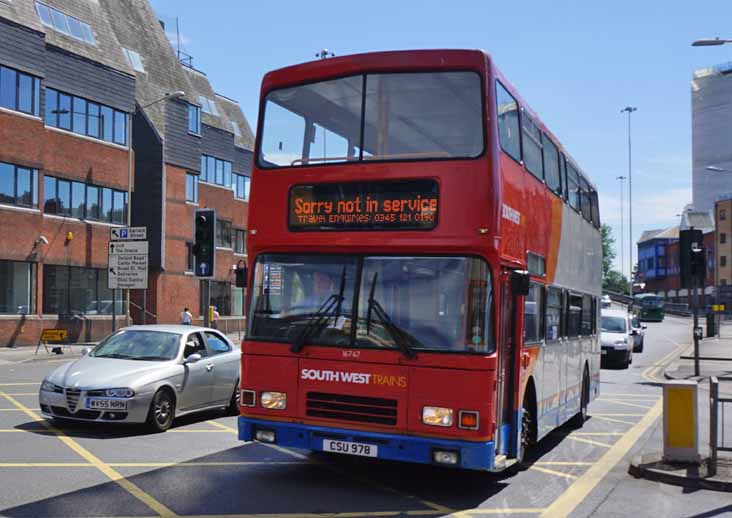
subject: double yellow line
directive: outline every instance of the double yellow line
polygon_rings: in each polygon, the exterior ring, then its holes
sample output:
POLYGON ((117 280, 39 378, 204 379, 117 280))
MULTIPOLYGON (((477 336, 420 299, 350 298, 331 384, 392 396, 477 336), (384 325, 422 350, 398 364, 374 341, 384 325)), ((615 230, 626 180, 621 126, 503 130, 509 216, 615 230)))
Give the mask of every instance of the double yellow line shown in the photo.
POLYGON ((4 392, 0 392, 0 396, 4 398, 35 421, 40 423, 51 433, 53 433, 59 440, 110 479, 136 498, 142 502, 156 513, 163 518, 177 518, 175 513, 121 474, 60 430, 52 426, 43 418, 11 396, 4 392))

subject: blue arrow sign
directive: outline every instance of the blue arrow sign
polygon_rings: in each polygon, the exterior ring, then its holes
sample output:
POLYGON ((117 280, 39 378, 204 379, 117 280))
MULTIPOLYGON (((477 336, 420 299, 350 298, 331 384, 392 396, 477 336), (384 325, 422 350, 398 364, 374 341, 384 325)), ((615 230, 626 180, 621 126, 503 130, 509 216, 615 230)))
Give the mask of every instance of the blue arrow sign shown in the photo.
POLYGON ((208 275, 208 264, 204 262, 199 265, 199 267, 200 275, 204 275, 202 276, 208 275))

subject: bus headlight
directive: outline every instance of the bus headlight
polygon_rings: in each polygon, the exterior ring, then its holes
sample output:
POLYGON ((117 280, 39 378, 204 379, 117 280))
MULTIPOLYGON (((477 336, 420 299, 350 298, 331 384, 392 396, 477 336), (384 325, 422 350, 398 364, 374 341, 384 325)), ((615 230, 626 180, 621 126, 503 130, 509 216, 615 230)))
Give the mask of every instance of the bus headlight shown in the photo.
POLYGON ((432 407, 428 406, 423 408, 422 415, 422 422, 427 425, 446 427, 452 426, 453 422, 453 410, 449 408, 437 407, 432 407))
POLYGON ((280 392, 262 392, 260 398, 260 403, 263 408, 272 409, 282 410, 286 408, 287 404, 287 397, 286 393, 280 392))

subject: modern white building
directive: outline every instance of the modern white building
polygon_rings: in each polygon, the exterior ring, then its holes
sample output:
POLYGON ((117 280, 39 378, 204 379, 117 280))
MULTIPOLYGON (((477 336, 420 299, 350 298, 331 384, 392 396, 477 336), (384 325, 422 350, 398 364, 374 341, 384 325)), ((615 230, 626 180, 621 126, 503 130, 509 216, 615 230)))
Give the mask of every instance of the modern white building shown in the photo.
POLYGON ((692 180, 693 212, 711 213, 714 209, 715 200, 721 194, 732 190, 732 62, 708 68, 697 70, 691 83, 692 105, 692 159, 693 165, 692 180))

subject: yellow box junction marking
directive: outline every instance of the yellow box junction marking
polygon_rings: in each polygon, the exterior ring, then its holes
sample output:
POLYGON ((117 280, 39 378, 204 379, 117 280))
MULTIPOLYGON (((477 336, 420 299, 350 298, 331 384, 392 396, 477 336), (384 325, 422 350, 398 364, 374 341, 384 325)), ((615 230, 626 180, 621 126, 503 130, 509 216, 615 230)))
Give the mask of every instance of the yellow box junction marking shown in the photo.
POLYGON ((11 396, 1 391, 0 395, 18 408, 35 421, 40 423, 50 431, 55 434, 60 441, 104 474, 111 480, 116 483, 159 515, 164 518, 175 518, 176 514, 143 490, 135 484, 124 477, 70 437, 66 435, 60 430, 52 426, 37 414, 23 405, 11 396))
POLYGON ((535 465, 533 465, 528 469, 535 471, 556 476, 573 480, 578 478, 576 477, 578 476, 570 474, 550 469, 535 465))
POLYGON ((582 475, 558 498, 542 513, 542 517, 552 518, 569 516, 576 508, 638 441, 642 434, 653 425, 662 412, 662 402, 658 401, 640 421, 635 425, 620 439, 595 463, 582 475))

